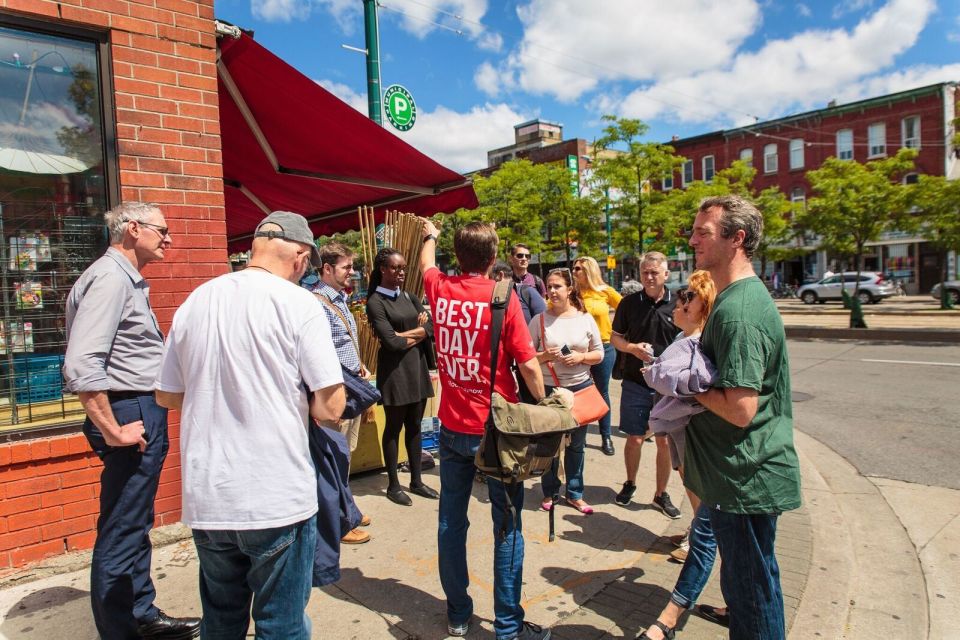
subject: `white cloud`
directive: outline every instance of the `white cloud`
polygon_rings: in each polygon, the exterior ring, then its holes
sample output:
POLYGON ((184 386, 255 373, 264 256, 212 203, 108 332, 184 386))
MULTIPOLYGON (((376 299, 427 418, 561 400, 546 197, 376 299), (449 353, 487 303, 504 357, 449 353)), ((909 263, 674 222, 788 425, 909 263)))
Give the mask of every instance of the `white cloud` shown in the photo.
POLYGON ((356 0, 250 0, 251 13, 256 18, 269 22, 291 22, 295 20, 305 20, 310 16, 314 8, 324 9, 328 11, 336 21, 343 32, 349 34, 355 32, 357 24, 361 24, 356 18, 362 14, 362 4, 356 0))
POLYGON ((667 80, 634 91, 618 104, 608 103, 604 105, 611 112, 647 120, 667 116, 683 121, 721 126, 731 123, 741 125, 751 122, 754 116, 765 118, 782 114, 787 110, 818 106, 847 89, 858 92, 854 87, 869 78, 880 74, 892 64, 897 56, 913 46, 935 7, 933 0, 891 0, 888 4, 866 17, 851 30, 805 31, 787 39, 769 41, 757 51, 740 53, 728 66, 667 80))
POLYGON ((477 38, 477 45, 480 49, 496 53, 501 51, 503 44, 503 37, 498 33, 489 31, 485 31, 477 38))
POLYGON ((474 75, 474 82, 476 87, 487 96, 496 97, 504 86, 503 70, 496 68, 488 62, 483 62, 477 69, 474 75))
POLYGON ((405 133, 394 132, 405 141, 443 165, 458 172, 472 171, 487 166, 487 151, 514 143, 513 126, 530 118, 528 114, 522 114, 505 104, 487 104, 475 106, 466 113, 460 113, 440 106, 432 112, 421 112, 413 129, 405 133))
POLYGON ((382 18, 389 16, 398 19, 401 27, 406 31, 421 39, 440 29, 453 30, 476 42, 477 47, 486 51, 499 52, 503 45, 503 39, 500 34, 487 29, 482 22, 487 10, 487 0, 402 0, 383 0, 379 5, 384 11, 380 14, 382 18))
MULTIPOLYGON (((387 125, 386 129, 443 165, 456 171, 463 172, 486 167, 486 151, 514 143, 513 130, 514 125, 529 119, 528 115, 519 113, 506 104, 487 104, 475 106, 466 113, 460 113, 440 106, 431 113, 418 108, 417 124, 410 131, 401 133, 387 125)), ((367 101, 365 93, 357 92, 347 85, 326 79, 315 81, 342 100, 362 113, 367 114, 367 101)))
POLYGON ((809 6, 804 3, 797 3, 796 8, 797 12, 803 17, 808 18, 812 16, 812 12, 809 6))
POLYGON ((501 66, 504 73, 516 72, 521 87, 530 93, 552 95, 563 101, 571 101, 594 89, 603 81, 644 81, 694 73, 726 64, 746 38, 752 34, 760 23, 761 13, 757 0, 730 0, 720 3, 709 0, 677 0, 667 3, 644 3, 641 11, 635 3, 618 0, 531 0, 517 9, 524 28, 523 41, 501 66))
POLYGON ((872 7, 873 3, 873 0, 843 0, 835 5, 832 11, 832 16, 834 19, 838 19, 848 14, 858 12, 864 9, 872 7))
POLYGON ((941 66, 921 65, 871 77, 853 85, 847 87, 837 93, 837 98, 840 103, 854 101, 865 98, 898 92, 948 81, 955 81, 960 80, 960 63, 941 66))

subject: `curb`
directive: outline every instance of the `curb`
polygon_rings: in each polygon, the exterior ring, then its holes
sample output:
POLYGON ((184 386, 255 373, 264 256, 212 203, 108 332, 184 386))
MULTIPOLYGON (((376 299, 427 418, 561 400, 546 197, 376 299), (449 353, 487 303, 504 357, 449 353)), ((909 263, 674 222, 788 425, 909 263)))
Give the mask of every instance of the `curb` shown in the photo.
POLYGON ((787 338, 798 339, 853 340, 867 342, 904 342, 927 343, 941 343, 956 344, 960 343, 960 330, 915 328, 911 329, 899 328, 855 329, 843 328, 831 328, 788 325, 785 329, 787 338))

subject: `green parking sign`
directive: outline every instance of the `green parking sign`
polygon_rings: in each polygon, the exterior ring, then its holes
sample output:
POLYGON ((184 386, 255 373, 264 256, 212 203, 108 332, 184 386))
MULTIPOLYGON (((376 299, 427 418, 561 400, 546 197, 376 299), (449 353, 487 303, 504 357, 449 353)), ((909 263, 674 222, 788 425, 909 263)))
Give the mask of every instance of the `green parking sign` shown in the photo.
POLYGON ((384 95, 384 102, 387 119, 393 127, 401 131, 408 131, 415 125, 417 112, 415 103, 412 96, 407 89, 400 85, 394 84, 387 88, 384 95))

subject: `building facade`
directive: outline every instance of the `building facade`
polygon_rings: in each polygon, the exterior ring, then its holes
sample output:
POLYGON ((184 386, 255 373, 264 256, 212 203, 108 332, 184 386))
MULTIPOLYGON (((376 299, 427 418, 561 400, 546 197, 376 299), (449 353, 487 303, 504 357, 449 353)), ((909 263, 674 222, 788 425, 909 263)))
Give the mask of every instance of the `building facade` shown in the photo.
MULTIPOLYGON (((710 181, 715 173, 738 160, 744 160, 758 171, 753 185, 758 191, 775 185, 793 202, 804 203, 811 194, 805 172, 820 167, 828 156, 865 162, 891 156, 904 147, 917 149, 916 173, 906 176, 905 181, 914 181, 919 174, 942 175, 952 179, 960 178, 960 165, 952 142, 958 90, 957 83, 943 83, 842 105, 831 104, 825 108, 734 129, 718 131, 670 142, 678 154, 687 159, 679 173, 659 186, 663 189, 680 188, 694 180, 710 181)), ((865 259, 865 270, 881 271, 903 282, 909 293, 927 292, 941 277, 941 258, 937 249, 922 237, 891 231, 869 245, 865 259)), ((836 271, 844 267, 840 260, 808 245, 808 255, 778 266, 786 282, 801 282, 822 276, 826 270, 836 271)), ((950 273, 956 274, 956 260, 951 258, 950 273)))

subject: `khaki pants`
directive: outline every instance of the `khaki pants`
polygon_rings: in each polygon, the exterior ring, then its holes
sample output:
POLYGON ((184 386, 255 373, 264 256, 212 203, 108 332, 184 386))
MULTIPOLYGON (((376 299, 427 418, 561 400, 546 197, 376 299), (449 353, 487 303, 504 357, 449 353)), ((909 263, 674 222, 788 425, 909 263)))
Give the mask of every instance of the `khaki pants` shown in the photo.
POLYGON ((343 419, 339 421, 338 428, 340 433, 344 435, 347 441, 351 455, 356 449, 358 445, 359 432, 362 419, 362 415, 352 419, 343 419))

